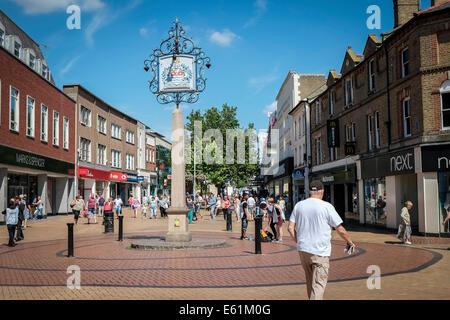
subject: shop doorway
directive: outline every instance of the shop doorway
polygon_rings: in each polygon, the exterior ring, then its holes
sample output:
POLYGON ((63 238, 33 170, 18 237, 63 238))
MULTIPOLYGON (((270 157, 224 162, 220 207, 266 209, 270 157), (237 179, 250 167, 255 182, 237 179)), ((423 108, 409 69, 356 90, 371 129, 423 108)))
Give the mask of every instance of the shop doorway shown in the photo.
POLYGON ((331 186, 329 185, 325 185, 324 188, 324 193, 323 200, 327 202, 331 203, 331 186))
POLYGON ((334 205, 336 210, 344 222, 345 224, 345 188, 344 184, 335 184, 334 187, 334 205))

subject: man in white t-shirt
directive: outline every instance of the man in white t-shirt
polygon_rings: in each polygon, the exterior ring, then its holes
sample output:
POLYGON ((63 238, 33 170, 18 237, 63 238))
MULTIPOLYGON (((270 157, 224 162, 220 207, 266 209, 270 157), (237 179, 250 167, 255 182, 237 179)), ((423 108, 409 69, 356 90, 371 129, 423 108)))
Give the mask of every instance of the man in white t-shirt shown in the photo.
POLYGON ((328 278, 329 260, 331 253, 331 234, 332 228, 336 228, 337 234, 347 242, 347 248, 354 248, 355 246, 347 232, 342 225, 343 221, 331 204, 322 200, 324 192, 324 188, 322 182, 318 181, 313 181, 310 185, 310 198, 300 202, 296 205, 290 217, 290 223, 288 229, 291 236, 296 242, 300 257, 301 263, 305 272, 308 297, 311 300, 322 300, 327 282, 328 278))
POLYGON ((253 196, 254 195, 250 195, 247 201, 248 208, 248 212, 250 216, 248 220, 251 221, 255 220, 254 219, 255 211, 256 202, 253 196))

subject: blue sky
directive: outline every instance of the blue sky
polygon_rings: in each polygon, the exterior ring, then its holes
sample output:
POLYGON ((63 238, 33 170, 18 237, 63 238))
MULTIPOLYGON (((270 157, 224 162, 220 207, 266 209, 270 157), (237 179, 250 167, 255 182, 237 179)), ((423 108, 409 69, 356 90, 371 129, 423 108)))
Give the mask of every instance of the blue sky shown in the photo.
MULTIPOLYGON (((258 129, 266 129, 268 121, 265 113, 274 102, 279 89, 289 70, 294 70, 300 73, 321 73, 327 75, 330 69, 335 69, 339 72, 347 46, 351 45, 356 53, 362 53, 368 34, 385 32, 393 28, 393 0, 345 0, 341 1, 325 0, 218 0, 198 1, 176 0, 121 0, 117 1, 97 0, 0 0, 2 10, 7 14, 38 43, 47 45, 44 51, 58 87, 62 88, 63 84, 79 83, 111 105, 141 121, 170 138, 171 118, 170 107, 158 104, 148 89, 149 74, 143 71, 143 62, 167 35, 169 28, 175 17, 179 18, 187 33, 204 51, 212 59, 212 68, 207 71, 207 87, 197 103, 183 109, 186 116, 193 108, 204 110, 212 106, 221 106, 224 102, 238 107, 238 116, 243 127, 252 121, 258 129), (81 30, 68 30, 66 26, 67 15, 66 8, 71 4, 78 4, 81 8, 81 30), (381 30, 369 30, 365 24, 369 15, 365 12, 370 5, 378 5, 381 9, 381 30)), ((424 1, 423 6, 429 5, 429 1, 424 1)))

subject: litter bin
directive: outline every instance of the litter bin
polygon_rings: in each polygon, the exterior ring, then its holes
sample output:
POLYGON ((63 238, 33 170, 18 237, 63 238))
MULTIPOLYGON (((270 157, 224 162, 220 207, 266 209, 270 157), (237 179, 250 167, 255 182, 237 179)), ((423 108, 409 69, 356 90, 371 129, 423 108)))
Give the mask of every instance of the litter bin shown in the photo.
POLYGON ((104 215, 105 233, 114 233, 114 216, 113 212, 105 212, 104 215))

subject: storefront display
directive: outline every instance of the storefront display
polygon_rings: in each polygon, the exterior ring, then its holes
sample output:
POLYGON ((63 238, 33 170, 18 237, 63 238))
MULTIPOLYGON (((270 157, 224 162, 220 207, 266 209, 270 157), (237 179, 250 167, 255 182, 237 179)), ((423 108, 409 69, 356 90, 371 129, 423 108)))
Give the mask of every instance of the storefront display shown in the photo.
POLYGON ((376 224, 386 226, 386 183, 385 178, 373 178, 364 180, 364 202, 365 206, 364 211, 365 216, 364 219, 364 223, 369 224, 376 224))

